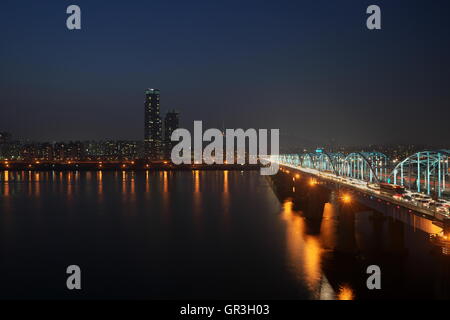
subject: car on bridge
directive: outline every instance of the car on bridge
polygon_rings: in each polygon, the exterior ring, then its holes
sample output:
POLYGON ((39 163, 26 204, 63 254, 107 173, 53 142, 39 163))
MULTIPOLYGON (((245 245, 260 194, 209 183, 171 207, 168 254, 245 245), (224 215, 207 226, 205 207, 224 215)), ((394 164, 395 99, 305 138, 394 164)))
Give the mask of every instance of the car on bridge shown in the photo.
POLYGON ((420 205, 426 208, 430 208, 430 204, 431 204, 429 200, 423 199, 417 199, 416 201, 418 205, 420 205))
POLYGON ((444 205, 436 205, 436 212, 445 214, 449 214, 449 207, 447 207, 444 205))
POLYGON ((401 194, 393 194, 392 197, 397 200, 404 200, 404 196, 401 194))
POLYGON ((414 199, 419 200, 423 200, 432 201, 432 198, 430 196, 420 193, 413 193, 412 196, 414 199))
POLYGON ((439 199, 435 200, 436 203, 444 206, 450 206, 450 202, 446 200, 442 199, 439 199))
POLYGON ((413 202, 414 200, 410 195, 406 194, 404 196, 403 194, 402 200, 410 202, 413 202))

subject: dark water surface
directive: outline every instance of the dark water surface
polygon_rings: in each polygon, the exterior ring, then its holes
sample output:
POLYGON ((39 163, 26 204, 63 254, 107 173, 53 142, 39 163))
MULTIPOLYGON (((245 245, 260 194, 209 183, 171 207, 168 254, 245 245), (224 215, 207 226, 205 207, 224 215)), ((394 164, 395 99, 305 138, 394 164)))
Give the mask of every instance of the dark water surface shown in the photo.
POLYGON ((429 234, 440 230, 426 221, 417 220, 418 225, 425 225, 427 232, 382 213, 359 206, 354 209, 341 209, 333 192, 299 183, 291 190, 290 177, 264 178, 258 172, 218 171, 174 172, 1 172, 0 195, 0 298, 110 298, 171 299, 354 299, 377 298, 448 298, 449 263, 447 258, 429 242, 429 234), (382 270, 382 290, 377 293, 367 291, 365 268, 370 264, 379 264, 382 270), (66 267, 73 264, 80 265, 82 272, 82 290, 78 292, 66 290, 66 267), (344 219, 346 213, 353 218, 344 219))

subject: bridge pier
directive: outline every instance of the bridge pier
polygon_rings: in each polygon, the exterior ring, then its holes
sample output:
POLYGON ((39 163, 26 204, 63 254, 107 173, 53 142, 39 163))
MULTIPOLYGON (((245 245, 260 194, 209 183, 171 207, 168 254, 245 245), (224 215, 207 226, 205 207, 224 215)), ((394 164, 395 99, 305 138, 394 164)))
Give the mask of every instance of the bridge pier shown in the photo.
POLYGON ((373 234, 374 240, 373 242, 375 245, 376 250, 378 253, 382 252, 383 248, 383 233, 384 225, 386 221, 386 217, 381 213, 378 211, 372 211, 372 214, 368 217, 371 222, 373 230, 373 234))
POLYGON ((318 200, 309 199, 307 203, 303 212, 306 219, 305 218, 306 233, 312 235, 320 234, 320 230, 323 218, 324 206, 325 208, 325 202, 318 200))
POLYGON ((407 254, 407 249, 406 249, 404 240, 405 234, 404 227, 404 223, 398 220, 391 216, 388 220, 388 252, 392 254, 398 256, 407 254))
POLYGON ((339 215, 339 221, 337 242, 336 251, 340 252, 340 253, 353 255, 357 253, 358 251, 355 235, 355 210, 351 205, 347 204, 338 204, 339 215))

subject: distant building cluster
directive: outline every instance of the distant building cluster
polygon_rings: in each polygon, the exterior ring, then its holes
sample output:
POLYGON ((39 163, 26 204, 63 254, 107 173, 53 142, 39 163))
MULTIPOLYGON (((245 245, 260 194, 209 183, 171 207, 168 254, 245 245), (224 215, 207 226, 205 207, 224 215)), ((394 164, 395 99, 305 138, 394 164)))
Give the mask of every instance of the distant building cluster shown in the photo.
POLYGON ((24 142, 13 140, 0 142, 0 159, 35 161, 33 160, 52 161, 114 161, 131 160, 143 158, 143 141, 78 141, 45 143, 37 142, 24 142))
POLYGON ((12 134, 7 132, 0 132, 0 159, 17 160, 68 161, 117 161, 141 159, 158 160, 169 159, 173 143, 170 138, 173 131, 179 128, 179 112, 172 110, 168 111, 165 116, 163 122, 160 116, 160 91, 157 89, 146 89, 145 94, 144 135, 144 141, 127 141, 123 140, 91 141, 49 142, 35 142, 14 140, 12 134))

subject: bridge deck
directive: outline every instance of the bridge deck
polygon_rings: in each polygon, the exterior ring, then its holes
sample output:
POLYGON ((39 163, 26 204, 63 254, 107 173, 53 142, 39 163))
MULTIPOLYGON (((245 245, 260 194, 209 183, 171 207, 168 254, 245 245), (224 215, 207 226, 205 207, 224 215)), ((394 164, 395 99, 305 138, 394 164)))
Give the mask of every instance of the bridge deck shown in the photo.
POLYGON ((378 191, 368 188, 366 184, 362 181, 359 183, 350 183, 347 179, 328 173, 324 173, 314 169, 304 168, 292 165, 281 163, 279 163, 280 166, 288 168, 291 170, 295 170, 312 175, 326 181, 332 182, 345 187, 351 190, 372 196, 386 202, 386 203, 406 208, 412 213, 418 213, 427 218, 432 220, 443 221, 450 218, 448 215, 437 212, 428 208, 416 205, 413 203, 400 200, 388 195, 382 194, 378 191))

